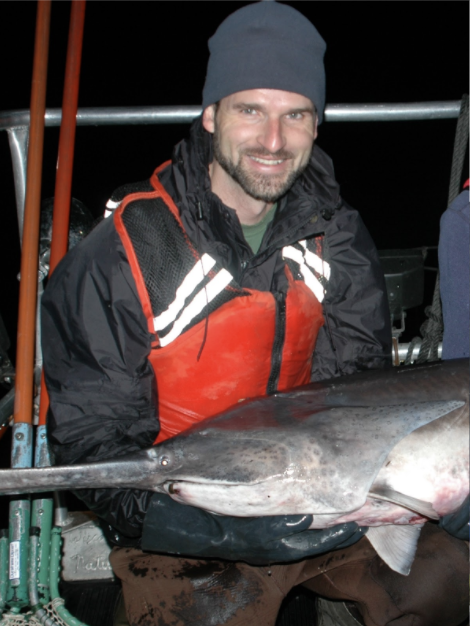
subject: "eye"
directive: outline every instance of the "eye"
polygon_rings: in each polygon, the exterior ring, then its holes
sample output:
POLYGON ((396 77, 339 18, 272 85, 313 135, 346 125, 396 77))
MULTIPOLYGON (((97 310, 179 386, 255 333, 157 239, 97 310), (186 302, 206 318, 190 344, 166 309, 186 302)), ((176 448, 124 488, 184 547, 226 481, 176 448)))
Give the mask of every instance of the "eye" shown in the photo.
POLYGON ((299 120, 303 118, 303 113, 299 112, 292 112, 287 115, 288 119, 297 120, 299 120))
POLYGON ((242 113, 248 115, 254 115, 257 113, 256 109, 252 108, 247 108, 242 110, 242 113))

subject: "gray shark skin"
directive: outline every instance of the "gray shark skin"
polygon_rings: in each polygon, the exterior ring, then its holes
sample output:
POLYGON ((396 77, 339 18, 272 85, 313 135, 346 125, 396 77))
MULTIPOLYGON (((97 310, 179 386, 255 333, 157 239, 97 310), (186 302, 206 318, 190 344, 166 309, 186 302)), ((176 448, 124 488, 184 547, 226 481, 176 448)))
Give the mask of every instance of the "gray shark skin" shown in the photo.
POLYGON ((405 575, 409 572, 421 527, 426 520, 439 518, 458 509, 469 492, 469 360, 464 359, 359 374, 308 385, 268 397, 243 401, 218 416, 203 421, 177 436, 142 452, 112 461, 66 467, 0 470, 0 494, 9 494, 78 488, 127 487, 146 489, 169 494, 176 501, 205 509, 214 513, 246 517, 268 515, 313 514, 312 528, 323 528, 347 521, 370 527, 367 536, 381 557, 395 570, 405 575))

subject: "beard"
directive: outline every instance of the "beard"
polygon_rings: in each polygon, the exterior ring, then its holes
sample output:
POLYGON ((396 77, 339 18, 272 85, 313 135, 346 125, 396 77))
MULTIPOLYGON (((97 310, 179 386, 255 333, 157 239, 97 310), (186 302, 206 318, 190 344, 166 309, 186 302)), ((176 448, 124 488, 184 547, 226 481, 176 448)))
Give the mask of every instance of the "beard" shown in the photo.
POLYGON ((293 159, 293 153, 283 149, 273 153, 263 148, 249 149, 239 153, 238 164, 223 154, 220 143, 220 134, 216 123, 213 138, 213 150, 215 159, 226 173, 230 175, 247 194, 254 199, 266 202, 275 202, 287 192, 307 167, 309 160, 286 173, 278 174, 263 174, 250 171, 244 164, 244 156, 261 158, 286 159, 293 159))

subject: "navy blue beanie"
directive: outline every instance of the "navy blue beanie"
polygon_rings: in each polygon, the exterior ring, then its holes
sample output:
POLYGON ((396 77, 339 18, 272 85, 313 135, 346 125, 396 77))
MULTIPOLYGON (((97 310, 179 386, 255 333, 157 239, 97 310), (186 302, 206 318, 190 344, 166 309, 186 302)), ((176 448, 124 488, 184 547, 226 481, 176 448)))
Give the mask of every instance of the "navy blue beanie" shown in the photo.
POLYGON ((227 17, 220 25, 208 43, 210 54, 203 94, 203 109, 227 96, 240 91, 255 89, 276 89, 298 93, 307 97, 315 104, 320 122, 322 121, 325 98, 325 75, 323 61, 326 44, 312 23, 299 12, 290 6, 270 1, 260 1, 243 7, 227 17))

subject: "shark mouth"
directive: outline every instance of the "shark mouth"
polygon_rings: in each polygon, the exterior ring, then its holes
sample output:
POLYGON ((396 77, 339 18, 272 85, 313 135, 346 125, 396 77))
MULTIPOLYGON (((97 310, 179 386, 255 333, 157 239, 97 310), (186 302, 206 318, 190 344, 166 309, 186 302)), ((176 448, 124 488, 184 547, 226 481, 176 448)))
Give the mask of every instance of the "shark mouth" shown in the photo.
POLYGON ((295 494, 290 495, 282 482, 270 481, 248 484, 180 481, 173 481, 163 484, 164 490, 171 498, 180 503, 200 508, 214 513, 239 517, 247 517, 266 516, 284 514, 296 514, 301 503, 296 501, 295 494))

